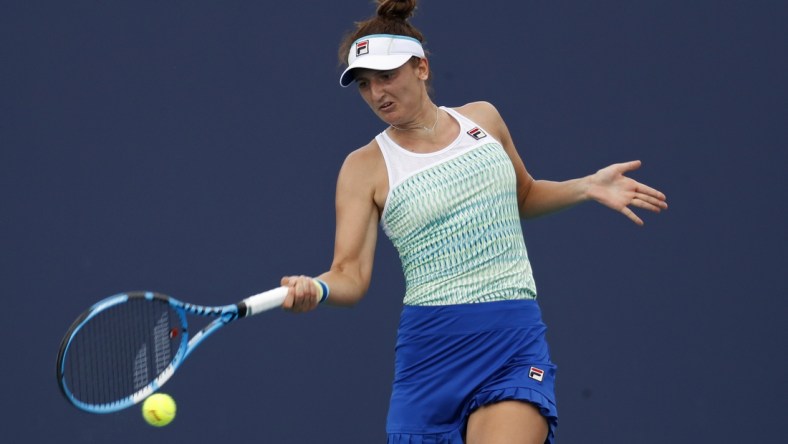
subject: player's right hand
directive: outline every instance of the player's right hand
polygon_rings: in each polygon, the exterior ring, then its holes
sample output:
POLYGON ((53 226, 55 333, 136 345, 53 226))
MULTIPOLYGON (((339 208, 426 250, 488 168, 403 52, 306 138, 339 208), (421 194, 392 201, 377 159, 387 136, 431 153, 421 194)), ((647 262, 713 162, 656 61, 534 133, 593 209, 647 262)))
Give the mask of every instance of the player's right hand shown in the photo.
POLYGON ((296 276, 286 276, 281 279, 281 285, 288 288, 288 293, 282 305, 285 310, 297 313, 307 312, 316 308, 318 304, 319 291, 312 277, 301 275, 296 276))

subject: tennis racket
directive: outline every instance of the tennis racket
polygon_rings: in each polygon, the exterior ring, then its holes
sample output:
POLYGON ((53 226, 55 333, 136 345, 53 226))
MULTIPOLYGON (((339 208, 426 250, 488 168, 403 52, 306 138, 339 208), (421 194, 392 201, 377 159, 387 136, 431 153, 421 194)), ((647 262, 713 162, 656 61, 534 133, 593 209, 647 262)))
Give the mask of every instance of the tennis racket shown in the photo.
POLYGON ((61 342, 57 362, 57 381, 66 399, 79 409, 92 413, 111 413, 137 404, 165 384, 194 349, 210 335, 225 325, 238 319, 257 314, 280 306, 287 295, 287 287, 280 287, 247 298, 235 304, 211 307, 186 303, 165 295, 153 292, 128 292, 109 297, 95 304, 75 320, 61 342), (188 328, 187 314, 216 318, 191 336, 188 328))

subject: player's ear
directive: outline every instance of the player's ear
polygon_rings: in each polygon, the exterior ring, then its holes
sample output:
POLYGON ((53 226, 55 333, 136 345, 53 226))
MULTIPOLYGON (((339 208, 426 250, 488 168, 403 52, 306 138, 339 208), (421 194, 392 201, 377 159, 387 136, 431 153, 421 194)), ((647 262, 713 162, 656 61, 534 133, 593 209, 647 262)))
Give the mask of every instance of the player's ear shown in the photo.
POLYGON ((417 75, 419 79, 425 81, 429 79, 430 72, 428 59, 424 58, 418 58, 417 71, 417 75))

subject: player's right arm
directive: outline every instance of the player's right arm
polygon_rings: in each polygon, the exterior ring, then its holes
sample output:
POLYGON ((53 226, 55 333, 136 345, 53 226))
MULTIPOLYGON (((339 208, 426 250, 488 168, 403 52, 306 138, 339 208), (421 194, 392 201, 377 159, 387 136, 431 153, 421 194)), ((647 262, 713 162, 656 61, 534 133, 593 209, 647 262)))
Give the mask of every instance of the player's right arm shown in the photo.
MULTIPOLYGON (((379 150, 374 142, 351 153, 345 160, 339 174, 336 191, 336 226, 334 255, 330 270, 316 277, 326 282, 330 290, 330 296, 327 302, 333 305, 347 306, 354 305, 365 295, 370 283, 377 237, 381 203, 381 187, 387 180, 385 165, 379 150)), ((294 311, 308 311, 316 307, 317 289, 309 276, 287 276, 282 279, 282 285, 292 287, 282 307, 294 311)))

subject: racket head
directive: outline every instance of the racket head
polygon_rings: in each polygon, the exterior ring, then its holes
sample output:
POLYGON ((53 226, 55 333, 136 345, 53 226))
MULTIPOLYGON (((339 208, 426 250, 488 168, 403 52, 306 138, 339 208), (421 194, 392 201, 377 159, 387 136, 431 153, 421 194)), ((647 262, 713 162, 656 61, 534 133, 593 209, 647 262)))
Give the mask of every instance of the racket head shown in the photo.
POLYGON ((128 292, 109 297, 95 304, 75 320, 62 339, 57 360, 57 379, 60 389, 67 400, 80 409, 92 413, 110 413, 135 405, 154 392, 169 379, 186 356, 188 345, 188 326, 185 312, 180 303, 165 295, 153 292, 128 292))

